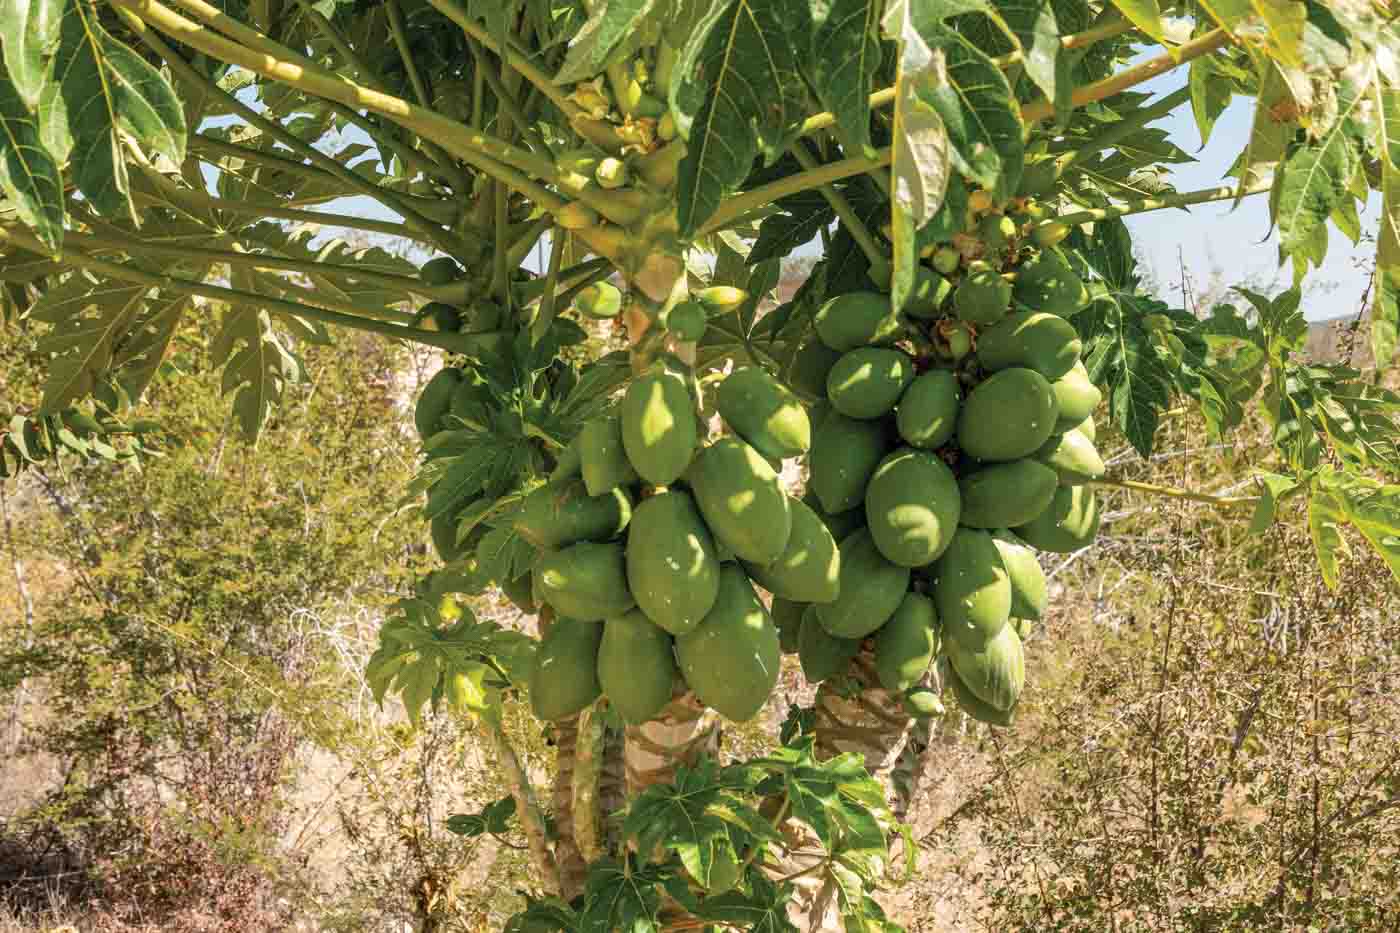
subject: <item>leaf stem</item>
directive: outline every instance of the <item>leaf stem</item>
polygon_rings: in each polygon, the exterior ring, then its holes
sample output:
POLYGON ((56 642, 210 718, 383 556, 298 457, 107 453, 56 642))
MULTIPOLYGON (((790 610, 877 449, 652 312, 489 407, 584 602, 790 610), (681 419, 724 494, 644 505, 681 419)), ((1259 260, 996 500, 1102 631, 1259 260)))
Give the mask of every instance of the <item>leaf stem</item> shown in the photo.
POLYGON ((1265 183, 1243 189, 1230 185, 1152 198, 1135 199, 1115 206, 1082 210, 1042 221, 1038 226, 1060 223, 1073 226, 1079 224, 1116 218, 1170 208, 1181 208, 1187 206, 1250 196, 1268 192, 1272 185, 1265 183))
POLYGON ((499 765, 517 808, 517 812, 528 842, 533 862, 546 888, 552 892, 560 891, 558 867, 547 845, 544 822, 529 780, 514 749, 499 724, 495 722, 486 722, 499 765))
POLYGON ((1223 497, 1137 481, 1105 478, 1090 483, 1094 487, 1117 488, 1167 497, 1200 502, 1218 507, 1253 506, 1258 502, 1258 497, 1223 497))
MULTIPOLYGON (((883 269, 888 272, 889 262, 872 234, 846 198, 830 184, 823 184, 817 188, 842 223, 846 226, 872 267, 872 273, 877 269, 883 269)), ((796 140, 789 150, 806 172, 816 170, 820 165, 803 140, 796 140)), ((888 275, 873 274, 871 278, 877 282, 884 282, 888 275)))

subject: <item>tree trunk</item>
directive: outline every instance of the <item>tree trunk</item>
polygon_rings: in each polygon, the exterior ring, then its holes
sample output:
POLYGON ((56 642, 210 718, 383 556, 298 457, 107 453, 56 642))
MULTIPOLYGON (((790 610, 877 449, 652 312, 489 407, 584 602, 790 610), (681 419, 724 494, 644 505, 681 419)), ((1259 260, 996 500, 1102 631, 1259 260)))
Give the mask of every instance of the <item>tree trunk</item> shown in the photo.
POLYGON ((576 826, 575 783, 581 771, 586 772, 591 762, 590 749, 584 750, 588 740, 581 733, 581 715, 556 722, 552 730, 556 751, 556 767, 552 792, 552 800, 557 834, 554 844, 554 855, 559 874, 561 896, 567 901, 582 892, 587 871, 586 861, 581 853, 576 826))
POLYGON ((626 729, 624 751, 627 796, 632 798, 651 786, 672 781, 680 764, 694 765, 702 756, 718 754, 721 731, 720 716, 702 704, 694 694, 679 687, 672 701, 655 719, 626 729))

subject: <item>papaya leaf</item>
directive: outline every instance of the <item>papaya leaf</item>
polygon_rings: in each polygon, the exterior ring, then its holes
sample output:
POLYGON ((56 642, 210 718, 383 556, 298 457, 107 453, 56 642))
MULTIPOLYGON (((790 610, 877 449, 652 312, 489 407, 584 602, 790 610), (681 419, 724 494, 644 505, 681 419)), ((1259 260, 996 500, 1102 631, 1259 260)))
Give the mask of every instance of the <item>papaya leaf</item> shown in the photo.
POLYGON ((1113 0, 1113 5, 1138 28, 1154 39, 1161 39, 1164 33, 1161 9, 1157 0, 1113 0))
POLYGON ((1058 114, 1064 112, 1069 106, 1073 85, 1069 59, 1063 52, 1060 27, 1057 20, 1055 6, 1052 0, 1010 0, 998 4, 999 13, 1016 36, 1023 50, 1023 62, 1027 75, 1054 105, 1058 114))
POLYGON ((597 6, 585 25, 577 32, 564 62, 555 78, 556 83, 569 84, 590 78, 599 73, 616 58, 616 53, 629 47, 628 42, 642 28, 657 5, 656 0, 606 0, 597 6))
POLYGON ((1300 147, 1287 157, 1279 171, 1276 214, 1281 237, 1281 251, 1292 256, 1308 243, 1319 229, 1324 229, 1329 216, 1348 195, 1348 184, 1356 162, 1347 135, 1341 128, 1344 124, 1340 122, 1318 143, 1300 147))
POLYGON ((59 167, 41 142, 38 123, 23 100, 10 75, 0 66, 0 188, 12 202, 20 218, 46 247, 57 251, 62 241, 65 214, 63 182, 59 167))
POLYGON ((1350 551, 1340 529, 1346 524, 1346 516, 1339 498, 1315 479, 1310 492, 1307 517, 1309 531, 1325 583, 1334 590, 1338 584, 1340 559, 1350 551))
POLYGON ((1017 189, 1024 162, 1024 129, 1017 104, 1004 74, 991 59, 966 37, 945 27, 937 26, 919 30, 931 47, 942 52, 945 64, 944 77, 928 94, 928 101, 940 116, 948 135, 952 165, 970 180, 993 192, 998 201, 1008 198, 1017 189))
POLYGON ((697 917, 754 933, 797 933, 798 929, 787 917, 787 905, 792 893, 792 885, 788 883, 778 886, 758 872, 749 872, 749 893, 733 890, 703 900, 696 911, 697 917))
POLYGON ((1277 165, 1284 159, 1296 124, 1296 105, 1286 83, 1276 67, 1269 63, 1266 68, 1257 97, 1250 136, 1237 164, 1241 190, 1266 182, 1274 173, 1277 165))
POLYGON ((1378 368, 1385 369, 1393 360, 1400 337, 1400 89, 1385 86, 1376 80, 1377 151, 1380 157, 1382 203, 1377 251, 1376 292, 1372 310, 1371 339, 1373 358, 1378 368))
POLYGON ((3 51, 3 59, 16 93, 27 109, 32 110, 38 106, 42 89, 48 77, 45 67, 44 57, 58 39, 66 0, 0 0, 0 47, 3 51))
POLYGON ((567 933, 571 933, 578 929, 578 916, 572 907, 558 898, 532 899, 527 897, 527 909, 509 918, 503 933, 567 933))
POLYGON ((135 320, 126 338, 122 340, 113 355, 112 365, 127 396, 134 402, 140 399, 164 359, 173 336, 192 300, 188 294, 159 291, 147 301, 146 306, 135 320))
POLYGON ((1193 60, 1189 65, 1188 82, 1191 98, 1192 109, 1203 146, 1209 141, 1216 121, 1228 106, 1233 97, 1233 82, 1219 70, 1213 57, 1207 56, 1193 60))
POLYGON ((1167 310, 1165 305, 1144 296, 1115 292, 1101 299, 1075 317, 1074 322, 1084 342, 1084 361, 1091 380, 1107 390, 1110 418, 1143 457, 1150 456, 1161 412, 1169 406, 1172 392, 1181 387, 1174 372, 1179 371, 1179 361, 1168 355, 1148 326, 1147 316, 1167 310))
POLYGON ((780 211, 765 217, 760 224, 757 238, 747 258, 748 262, 755 263, 770 259, 781 259, 812 240, 835 220, 835 214, 819 191, 807 191, 783 199, 775 205, 780 211))
POLYGON ((469 838, 489 833, 499 835, 509 831, 516 812, 516 802, 514 797, 509 795, 492 802, 476 813, 472 814, 459 814, 449 817, 446 824, 448 830, 455 834, 469 838))
POLYGON ((52 354, 41 409, 45 413, 54 413, 92 392, 94 388, 110 371, 116 346, 126 336, 144 308, 149 286, 97 281, 80 272, 75 272, 61 285, 43 294, 31 312, 31 319, 53 325, 53 330, 40 340, 39 351, 52 354))
POLYGON ((1289 494, 1301 488, 1297 478, 1270 473, 1264 473, 1256 477, 1260 485, 1260 496, 1251 519, 1248 533, 1252 535, 1262 534, 1274 523, 1279 502, 1289 494))
POLYGON ((688 145, 678 176, 678 218, 681 235, 689 235, 716 210, 725 194, 748 175, 754 159, 761 152, 770 163, 787 147, 805 116, 807 94, 794 49, 805 46, 810 29, 810 18, 805 0, 777 0, 761 3, 751 0, 720 0, 700 24, 681 53, 671 88, 671 107, 680 133, 688 145))
POLYGON ((220 331, 210 350, 214 363, 223 367, 223 393, 233 395, 234 409, 244 433, 249 440, 256 440, 272 411, 280 402, 288 386, 303 381, 303 367, 300 359, 291 350, 286 339, 274 330, 269 313, 258 309, 231 307, 224 313, 220 331))
POLYGON ((663 885, 674 875, 674 869, 665 865, 643 865, 629 852, 624 861, 614 858, 603 858, 590 864, 586 885, 584 906, 578 929, 582 933, 659 933, 661 927, 658 919, 663 885))
POLYGON ((869 94, 882 55, 876 32, 876 26, 883 4, 880 0, 822 0, 811 4, 813 26, 810 49, 805 57, 812 86, 823 106, 836 116, 838 130, 846 147, 854 153, 871 149, 869 94))

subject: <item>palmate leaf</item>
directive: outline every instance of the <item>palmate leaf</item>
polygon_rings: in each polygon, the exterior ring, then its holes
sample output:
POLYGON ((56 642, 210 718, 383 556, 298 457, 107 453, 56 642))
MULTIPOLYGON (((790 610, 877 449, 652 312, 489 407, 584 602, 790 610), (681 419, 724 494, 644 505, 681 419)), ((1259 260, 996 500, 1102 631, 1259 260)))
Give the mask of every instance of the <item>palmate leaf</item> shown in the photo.
POLYGON ((111 363, 123 391, 132 402, 139 400, 163 361, 171 340, 192 300, 188 294, 159 291, 147 300, 145 307, 134 321, 127 336, 123 339, 113 355, 111 363))
POLYGON ((1113 5, 1138 28, 1151 37, 1159 39, 1163 36, 1162 12, 1157 0, 1113 0, 1113 5))
POLYGON ((658 933, 662 886, 674 875, 671 867, 658 865, 641 865, 630 853, 625 856, 626 862, 613 858, 600 859, 590 865, 585 892, 585 904, 578 929, 582 933, 658 933))
POLYGON ((780 210, 764 218, 759 226, 758 236, 747 258, 751 264, 771 259, 781 259, 812 240, 835 220, 834 212, 819 191, 806 191, 780 200, 774 206, 780 210))
POLYGON ((1161 412, 1169 407, 1173 391, 1179 387, 1174 371, 1180 366, 1150 327, 1147 316, 1166 310, 1166 306, 1147 297, 1117 290, 1102 298, 1073 319, 1084 343, 1084 361, 1091 380, 1106 390, 1111 420, 1143 457, 1150 456, 1161 412))
POLYGON ((288 386, 303 380, 302 362, 290 349, 287 339, 275 331, 268 312, 251 308, 233 307, 224 312, 220 331, 210 350, 214 363, 223 367, 222 390, 225 395, 233 394, 234 410, 244 434, 250 440, 256 440, 273 409, 279 405, 288 386))
POLYGON ((101 27, 96 8, 84 0, 69 0, 63 18, 48 81, 43 87, 38 108, 42 138, 50 154, 57 160, 69 160, 74 183, 101 214, 137 218, 130 199, 128 175, 120 150, 119 129, 176 164, 183 161, 187 136, 182 106, 164 76, 101 27))
POLYGON ((1281 239, 1280 246, 1282 253, 1294 256, 1295 262, 1319 234, 1325 237, 1326 223, 1333 212, 1349 195, 1349 184, 1356 164, 1344 117, 1321 140, 1298 148, 1289 155, 1279 169, 1274 200, 1281 239))
POLYGON ((64 7, 67 0, 0 0, 0 46, 3 50, 3 60, 19 97, 30 111, 37 107, 46 77, 44 56, 58 40, 64 7))
POLYGON ((678 218, 681 235, 690 235, 716 210, 725 194, 748 175, 755 156, 761 152, 770 163, 786 148, 806 114, 807 89, 798 68, 795 49, 807 43, 811 24, 806 0, 719 0, 694 32, 680 55, 671 87, 671 109, 687 149, 678 174, 678 218))
POLYGON ((1055 6, 1053 0, 1004 0, 998 4, 998 10, 1006 23, 1015 34, 1023 50, 1023 62, 1027 75, 1055 106, 1057 113, 1064 112, 1069 105, 1073 86, 1069 57, 1064 54, 1061 42, 1061 30, 1057 20, 1055 6))
POLYGON ((20 218, 44 245, 56 251, 61 245, 65 212, 63 182, 59 167, 41 142, 38 123, 29 110, 4 66, 0 63, 0 188, 12 202, 20 218))
POLYGON ((669 4, 656 0, 606 0, 597 6, 585 25, 578 31, 555 80, 558 84, 569 84, 590 78, 600 72, 614 60, 615 53, 627 51, 643 25, 658 6, 665 8, 669 4))
POLYGON ((1374 361, 1378 368, 1385 368, 1391 363, 1400 340, 1400 88, 1388 87, 1378 80, 1374 84, 1376 99, 1375 115, 1377 128, 1376 149, 1380 157, 1382 203, 1377 247, 1376 296, 1372 309, 1371 342, 1374 361))
POLYGON ((149 286, 99 281, 77 271, 60 285, 44 294, 31 311, 32 319, 53 325, 53 330, 40 341, 39 350, 53 355, 44 389, 42 411, 47 414, 55 413, 88 394, 110 371, 114 352, 118 343, 130 330, 144 308, 149 286))
POLYGON ((700 903, 696 915, 702 919, 715 921, 751 933, 798 933, 798 929, 787 917, 787 906, 791 896, 793 886, 789 883, 778 886, 758 872, 749 872, 750 893, 734 890, 706 899, 700 903))
POLYGON ((823 0, 812 4, 813 27, 810 50, 805 58, 812 86, 823 106, 835 115, 842 140, 853 153, 870 148, 870 119, 869 98, 875 74, 881 59, 881 49, 876 35, 879 16, 884 3, 880 0, 823 0))

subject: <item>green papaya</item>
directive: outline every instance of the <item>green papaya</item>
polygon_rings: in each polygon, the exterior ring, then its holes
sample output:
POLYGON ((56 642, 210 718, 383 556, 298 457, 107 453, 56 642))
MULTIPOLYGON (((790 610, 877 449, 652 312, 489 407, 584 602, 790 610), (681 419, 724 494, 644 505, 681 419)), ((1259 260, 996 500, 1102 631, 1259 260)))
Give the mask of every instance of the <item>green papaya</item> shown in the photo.
POLYGON ((977 358, 985 369, 993 372, 1014 367, 1022 367, 1036 371, 1052 382, 1066 374, 1080 358, 1082 344, 1074 327, 1063 318, 1044 312, 1023 311, 1010 314, 997 324, 982 331, 977 342, 977 358))
POLYGON ((416 403, 414 416, 415 426, 420 437, 425 440, 440 430, 443 417, 448 413, 455 392, 462 379, 462 370, 446 366, 433 376, 423 388, 416 403))
POLYGON ((880 553, 868 529, 859 529, 843 540, 840 547, 840 581, 838 598, 833 602, 816 605, 814 609, 824 628, 833 635, 845 638, 863 638, 880 628, 899 607, 907 590, 910 576, 909 568, 891 563, 880 553))
POLYGON ((826 514, 835 515, 855 509, 863 503, 867 483, 889 448, 886 427, 882 422, 852 419, 833 411, 822 420, 814 436, 809 458, 809 484, 826 514))
POLYGON ((949 670, 947 679, 954 696, 963 712, 973 719, 990 725, 1009 726, 1014 719, 1014 708, 1010 711, 1002 711, 978 698, 959 677, 955 671, 949 670))
POLYGON ((873 474, 867 488, 865 502, 866 519, 873 542, 888 561, 904 567, 922 567, 936 560, 948 547, 959 521, 961 501, 957 482, 948 466, 935 454, 910 448, 901 448, 884 459, 873 474))
POLYGON ((590 496, 583 482, 574 481, 562 486, 544 485, 527 495, 514 522, 515 531, 528 542, 544 550, 555 550, 580 541, 606 541, 618 535, 628 524, 632 515, 631 500, 622 488, 616 487, 599 496, 590 496))
POLYGON ((887 295, 873 292, 851 292, 828 299, 814 316, 814 326, 823 343, 834 350, 845 352, 856 348, 893 342, 901 335, 903 329, 898 315, 891 305, 887 295))
POLYGON ((981 530, 959 528, 950 546, 937 565, 934 596, 945 644, 952 640, 974 648, 997 634, 1006 624, 1010 616, 1011 589, 1008 575, 991 535, 981 530))
POLYGON ((1058 485, 1058 476, 1053 469, 1033 458, 989 465, 961 477, 958 481, 962 504, 960 523, 971 528, 992 529, 1014 526, 1031 520, 1048 506, 1058 485))
POLYGON ((903 308, 904 312, 911 317, 922 320, 931 320, 937 318, 953 289, 951 283, 936 271, 919 265, 915 270, 915 278, 913 286, 903 308))
POLYGON ((839 359, 828 374, 827 395, 834 409, 847 417, 868 420, 878 418, 892 410, 914 377, 912 358, 900 350, 877 347, 862 347, 848 352, 839 359))
POLYGON ((609 282, 596 282, 580 290, 573 302, 580 312, 588 317, 599 320, 606 320, 614 317, 621 311, 622 297, 620 290, 609 282))
POLYGON ((749 366, 737 369, 721 382, 716 395, 716 410, 733 431, 766 458, 779 460, 804 454, 810 448, 811 428, 806 410, 796 396, 761 367, 749 366))
POLYGON ((1002 277, 998 271, 986 262, 976 261, 969 264, 967 273, 954 291, 952 299, 956 316, 961 320, 978 325, 991 325, 1002 319, 1009 310, 1013 286, 1002 277))
POLYGON ((1009 242, 1017 233, 1017 227, 1013 219, 1004 215, 990 214, 982 217, 978 225, 978 236, 986 253, 996 256, 1003 254, 1007 247, 1009 242))
POLYGON ((581 471, 584 483, 590 496, 601 496, 616 487, 630 485, 638 481, 638 476, 627 457, 622 438, 621 418, 615 416, 608 416, 584 423, 579 435, 579 450, 581 471))
POLYGON ((830 532, 834 540, 838 543, 854 531, 865 526, 865 517, 863 508, 855 508, 833 515, 824 510, 815 492, 809 488, 800 500, 817 515, 830 532))
POLYGON ((896 419, 896 426, 901 437, 912 446, 927 449, 940 448, 951 439, 955 430, 958 410, 962 396, 961 387, 955 371, 941 369, 931 369, 918 376, 900 398, 896 419))
POLYGON ((615 543, 579 542, 561 550, 542 554, 533 571, 543 599, 560 614, 584 622, 595 622, 626 613, 636 605, 628 589, 623 548, 615 543))
POLYGON ((791 530, 783 553, 769 565, 746 564, 745 568, 753 580, 778 597, 810 603, 823 603, 835 600, 839 594, 839 557, 838 546, 831 532, 818 515, 802 501, 790 498, 791 530))
POLYGON ((719 596, 714 606, 699 627, 676 639, 676 650, 684 680, 703 702, 733 721, 745 721, 752 718, 763 706, 777 681, 781 658, 777 629, 738 564, 727 563, 722 566, 719 596))
POLYGON ((1010 613, 1013 618, 1040 620, 1048 604, 1047 582, 1035 550, 1008 530, 1003 529, 993 532, 993 540, 1006 571, 1011 589, 1010 613))
POLYGON ((442 256, 429 260, 419 270, 419 279, 423 284, 431 286, 445 286, 461 278, 465 272, 452 257, 442 256))
POLYGON ((1056 400, 1058 415, 1054 433, 1062 433, 1075 427, 1091 416, 1102 399, 1101 391, 1092 383, 1082 362, 1077 362, 1069 371, 1050 385, 1056 400))
POLYGON ((798 650, 798 637, 807 604, 787 600, 780 597, 774 597, 770 610, 770 615, 779 633, 780 649, 784 654, 792 654, 798 650))
POLYGON ((1099 506, 1092 486, 1063 486, 1058 489, 1049 507, 1029 523, 1013 528, 1014 532, 1027 543, 1038 550, 1065 554, 1074 552, 1092 543, 1097 534, 1100 521, 1099 506))
POLYGON ((1069 430, 1076 430, 1082 434, 1092 442, 1096 442, 1097 438, 1097 431, 1095 423, 1092 416, 1087 418, 1069 430))
POLYGON ((1013 298, 1021 305, 1033 310, 1046 312, 1065 318, 1073 316, 1088 305, 1090 296, 1081 279, 1073 271, 1063 256, 1056 249, 1042 249, 1039 253, 1018 268, 1014 285, 1013 298))
POLYGON ((692 342, 699 341, 704 335, 708 327, 708 315, 703 306, 695 301, 685 301, 670 310, 666 317, 665 326, 667 331, 683 341, 692 342))
POLYGON ((597 674, 597 660, 604 629, 599 625, 561 617, 554 620, 541 640, 534 657, 529 677, 529 690, 532 709, 536 718, 546 721, 560 720, 578 713, 601 695, 597 674))
POLYGON ((860 648, 862 638, 842 638, 829 634, 820 622, 813 607, 808 607, 801 622, 798 639, 798 654, 804 677, 810 683, 815 684, 844 672, 860 648))
POLYGON ((650 484, 658 486, 670 485, 684 473, 693 456, 698 434, 698 425, 691 396, 682 377, 660 366, 636 379, 628 388, 621 404, 620 414, 624 447, 628 458, 637 473, 650 484))
POLYGON ((457 544, 459 517, 456 512, 441 512, 430 521, 430 530, 433 547, 442 563, 452 563, 464 555, 467 549, 457 544))
POLYGON ((1055 471, 1060 485, 1079 485, 1101 479, 1105 472, 1105 466, 1092 441, 1078 430, 1072 430, 1060 435, 1053 435, 1036 454, 1036 459, 1055 471))
POLYGON ((548 483, 552 486, 559 486, 566 485, 573 480, 581 477, 581 457, 579 445, 579 439, 577 435, 570 443, 556 454, 555 464, 548 478, 548 483))
POLYGON ((789 366, 787 374, 787 380, 794 390, 811 400, 825 399, 827 376, 837 360, 842 356, 841 352, 830 348, 819 339, 809 338, 800 345, 789 366))
POLYGON ((962 682, 978 699, 1003 712, 1013 709, 1024 685, 1025 673, 1023 647, 1014 627, 1005 624, 995 636, 974 647, 969 647, 955 638, 949 643, 947 653, 952 667, 962 682))
POLYGON ((945 276, 951 275, 957 271, 961 264, 962 257, 957 249, 951 246, 941 246, 936 249, 932 256, 932 264, 935 270, 945 276))
POLYGON ((713 540, 690 495, 681 490, 672 490, 647 498, 636 507, 629 530, 626 556, 629 587, 641 611, 656 625, 674 635, 680 635, 696 628, 711 609, 718 594, 720 566, 713 540))
POLYGON ((676 672, 671 636, 653 624, 640 612, 635 610, 624 615, 607 619, 603 626, 603 634, 597 657, 597 680, 603 694, 626 723, 640 723, 654 718, 672 699, 676 672))
POLYGON ((886 691, 903 692, 912 687, 923 677, 939 648, 938 621, 933 601, 922 594, 909 592, 889 620, 875 634, 874 656, 876 669, 880 684, 886 691))
POLYGON ((735 437, 722 437, 704 449, 696 458, 686 475, 701 513, 715 538, 740 559, 765 566, 783 555, 791 529, 792 519, 790 503, 773 468, 754 448, 735 437))
POLYGON ((697 301, 712 314, 722 314, 735 311, 750 299, 749 292, 733 286, 719 285, 701 289, 692 296, 697 301))
POLYGON ((1011 368, 997 372, 973 389, 960 409, 957 430, 958 444, 966 455, 985 461, 1005 461, 1021 459, 1035 452, 1049 437, 1056 423, 1056 401, 1049 382, 1037 372, 1022 368, 1011 368))
POLYGON ((926 686, 916 686, 907 691, 903 699, 903 708, 906 714, 912 718, 922 720, 945 714, 946 710, 937 692, 926 686))
POLYGON ((532 574, 528 571, 512 580, 499 582, 502 592, 511 603, 523 613, 528 614, 538 613, 539 605, 534 596, 532 574))
POLYGON ((1043 198, 1052 194, 1060 172, 1060 165, 1055 158, 1044 158, 1025 165, 1018 185, 1017 194, 1023 197, 1043 198))

